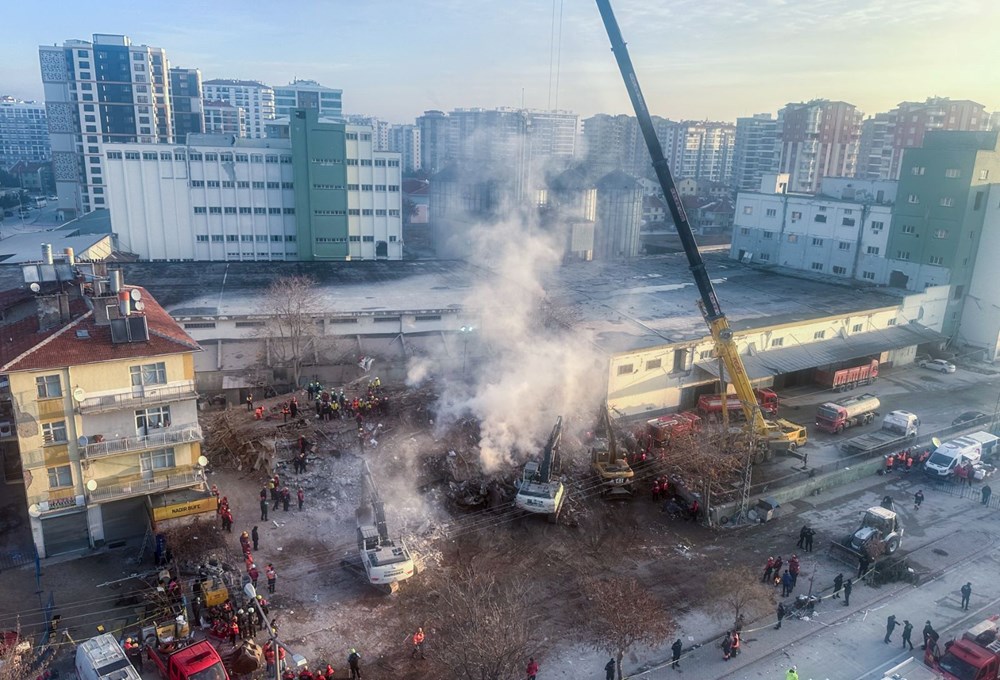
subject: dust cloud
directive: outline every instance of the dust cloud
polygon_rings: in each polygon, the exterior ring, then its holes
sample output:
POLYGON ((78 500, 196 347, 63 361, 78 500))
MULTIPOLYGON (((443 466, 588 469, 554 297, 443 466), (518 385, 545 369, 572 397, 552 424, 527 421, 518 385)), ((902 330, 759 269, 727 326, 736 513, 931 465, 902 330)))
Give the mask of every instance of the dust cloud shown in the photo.
POLYGON ((475 318, 473 330, 448 337, 449 352, 412 361, 408 368, 408 382, 413 385, 432 377, 438 382, 440 394, 436 425, 441 430, 464 418, 474 418, 480 422, 481 439, 479 447, 481 463, 485 472, 493 472, 536 455, 560 415, 566 420, 579 415, 589 422, 606 392, 606 365, 585 331, 561 327, 550 316, 544 283, 561 266, 565 237, 527 223, 508 221, 473 227, 468 236, 474 251, 467 261, 481 271, 462 304, 475 318))

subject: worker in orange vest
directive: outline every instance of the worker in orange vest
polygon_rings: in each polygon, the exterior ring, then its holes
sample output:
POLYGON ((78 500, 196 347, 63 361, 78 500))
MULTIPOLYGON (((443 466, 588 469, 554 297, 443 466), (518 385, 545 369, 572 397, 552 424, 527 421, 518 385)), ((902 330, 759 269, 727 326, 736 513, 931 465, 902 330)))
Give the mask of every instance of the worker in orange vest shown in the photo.
POLYGON ((419 653, 421 659, 425 659, 423 648, 425 637, 422 627, 418 627, 417 631, 412 635, 413 649, 411 656, 412 659, 419 653))
POLYGON ((892 472, 895 461, 895 457, 893 454, 889 454, 886 458, 885 465, 885 469, 887 473, 892 472))

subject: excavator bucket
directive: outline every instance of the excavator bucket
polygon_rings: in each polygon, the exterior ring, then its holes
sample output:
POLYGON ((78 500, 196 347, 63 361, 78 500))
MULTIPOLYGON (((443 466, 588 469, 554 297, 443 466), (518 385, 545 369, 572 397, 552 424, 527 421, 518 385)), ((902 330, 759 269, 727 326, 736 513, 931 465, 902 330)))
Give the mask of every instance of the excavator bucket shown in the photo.
POLYGON ((850 566, 855 570, 860 566, 861 558, 861 554, 850 546, 841 541, 832 541, 827 554, 834 559, 850 566))

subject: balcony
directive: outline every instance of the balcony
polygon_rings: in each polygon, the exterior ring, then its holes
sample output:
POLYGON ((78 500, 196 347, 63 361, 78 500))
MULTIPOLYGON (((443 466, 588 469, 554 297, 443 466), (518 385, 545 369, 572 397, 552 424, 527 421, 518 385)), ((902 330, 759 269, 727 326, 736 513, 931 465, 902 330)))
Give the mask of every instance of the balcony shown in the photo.
POLYGON ((194 399, 197 395, 193 381, 157 386, 134 387, 131 392, 93 397, 84 399, 78 403, 76 409, 82 415, 100 413, 124 409, 149 406, 186 399, 194 399))
POLYGON ((88 460, 127 453, 163 448, 174 445, 201 442, 203 438, 201 428, 196 424, 189 425, 160 430, 150 435, 124 437, 85 445, 80 451, 81 457, 88 460))
POLYGON ((86 490, 87 502, 104 502, 164 491, 189 487, 204 483, 205 477, 203 470, 196 468, 178 469, 168 474, 162 474, 150 479, 140 479, 128 482, 112 483, 108 481, 98 482, 97 488, 92 491, 86 490))

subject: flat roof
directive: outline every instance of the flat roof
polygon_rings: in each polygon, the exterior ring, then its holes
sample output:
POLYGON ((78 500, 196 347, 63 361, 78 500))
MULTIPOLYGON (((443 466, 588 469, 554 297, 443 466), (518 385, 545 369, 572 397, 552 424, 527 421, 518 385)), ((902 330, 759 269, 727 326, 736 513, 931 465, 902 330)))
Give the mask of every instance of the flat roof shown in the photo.
POLYGON ((113 236, 109 233, 90 232, 82 233, 61 228, 44 231, 15 234, 0 241, 0 262, 7 264, 14 264, 39 261, 41 257, 41 245, 47 243, 51 244, 55 255, 60 257, 66 247, 73 248, 78 257, 83 257, 85 252, 113 236))

